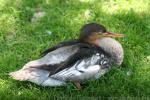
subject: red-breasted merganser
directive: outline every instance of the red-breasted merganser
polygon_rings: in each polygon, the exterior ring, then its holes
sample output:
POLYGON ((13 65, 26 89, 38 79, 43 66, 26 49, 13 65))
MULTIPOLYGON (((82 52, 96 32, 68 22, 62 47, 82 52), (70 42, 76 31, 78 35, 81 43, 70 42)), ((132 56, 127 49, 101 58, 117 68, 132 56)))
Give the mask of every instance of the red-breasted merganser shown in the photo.
POLYGON ((123 50, 121 44, 112 38, 119 37, 124 37, 124 35, 122 34, 117 34, 109 32, 108 32, 104 26, 95 23, 91 23, 83 26, 80 31, 80 36, 78 40, 73 40, 65 42, 60 43, 52 48, 48 49, 42 53, 43 57, 37 60, 32 61, 24 65, 22 69, 18 71, 10 73, 10 76, 17 80, 34 82, 35 83, 39 85, 46 86, 59 86, 64 85, 69 81, 73 81, 78 89, 81 89, 80 82, 86 80, 92 79, 94 78, 98 78, 105 73, 111 68, 113 64, 117 65, 121 65, 121 64, 123 60, 123 50))

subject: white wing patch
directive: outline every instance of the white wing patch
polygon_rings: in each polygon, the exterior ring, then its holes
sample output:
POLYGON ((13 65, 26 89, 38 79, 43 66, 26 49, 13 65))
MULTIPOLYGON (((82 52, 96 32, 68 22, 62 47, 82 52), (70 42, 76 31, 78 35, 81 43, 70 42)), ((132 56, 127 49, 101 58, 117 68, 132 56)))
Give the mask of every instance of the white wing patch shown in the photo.
POLYGON ((96 54, 97 55, 93 55, 92 57, 79 61, 71 67, 69 68, 67 68, 51 76, 51 77, 61 80, 65 81, 67 80, 76 81, 80 81, 93 78, 95 78, 97 77, 95 76, 100 74, 100 69, 101 71, 102 67, 101 65, 105 64, 108 62, 101 59, 105 58, 104 55, 96 54), (97 63, 98 62, 99 62, 100 60, 101 64, 97 63))

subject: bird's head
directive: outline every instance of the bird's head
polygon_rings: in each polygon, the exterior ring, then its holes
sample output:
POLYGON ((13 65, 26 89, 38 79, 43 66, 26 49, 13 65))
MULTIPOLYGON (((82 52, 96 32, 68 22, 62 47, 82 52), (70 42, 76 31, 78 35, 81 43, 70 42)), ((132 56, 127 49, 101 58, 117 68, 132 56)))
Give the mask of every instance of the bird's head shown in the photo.
POLYGON ((99 40, 101 38, 107 37, 114 38, 120 38, 125 36, 123 34, 119 34, 110 32, 108 32, 104 26, 99 24, 93 23, 88 23, 90 24, 85 24, 80 30, 80 37, 79 38, 81 42, 83 42, 91 44, 97 45, 98 42, 96 41, 99 40))

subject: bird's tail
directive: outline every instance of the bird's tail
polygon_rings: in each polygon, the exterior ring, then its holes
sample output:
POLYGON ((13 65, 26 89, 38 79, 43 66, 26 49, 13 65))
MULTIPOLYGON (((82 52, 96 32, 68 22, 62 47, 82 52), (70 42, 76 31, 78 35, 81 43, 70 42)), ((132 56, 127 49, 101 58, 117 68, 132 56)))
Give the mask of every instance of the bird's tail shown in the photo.
POLYGON ((20 70, 13 72, 9 73, 10 77, 11 77, 16 80, 24 81, 27 80, 29 75, 28 74, 27 69, 26 71, 24 70, 20 70))
POLYGON ((61 86, 67 84, 63 81, 59 80, 49 77, 48 78, 49 73, 48 71, 37 69, 30 68, 28 69, 23 69, 13 72, 12 72, 9 74, 13 79, 21 81, 29 81, 34 83, 38 85, 45 86, 61 86))

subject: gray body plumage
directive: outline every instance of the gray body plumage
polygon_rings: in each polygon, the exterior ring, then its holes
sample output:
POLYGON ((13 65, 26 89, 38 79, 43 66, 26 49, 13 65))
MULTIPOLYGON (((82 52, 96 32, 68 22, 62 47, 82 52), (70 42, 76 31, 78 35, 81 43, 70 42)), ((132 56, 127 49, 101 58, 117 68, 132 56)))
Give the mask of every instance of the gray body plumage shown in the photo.
POLYGON ((113 39, 109 38, 103 38, 99 40, 99 45, 106 53, 110 54, 110 57, 109 57, 102 53, 98 53, 88 58, 83 59, 78 61, 72 66, 61 71, 53 75, 49 76, 49 72, 48 71, 36 68, 37 67, 41 65, 46 65, 59 63, 66 60, 68 57, 77 52, 78 48, 76 45, 64 47, 58 49, 49 53, 40 59, 32 61, 23 66, 23 68, 15 72, 10 73, 10 77, 11 75, 14 79, 24 81, 29 81, 35 83, 39 85, 46 86, 58 86, 65 85, 67 81, 82 81, 92 79, 96 79, 103 75, 104 74, 111 68, 112 64, 121 65, 121 64, 123 60, 123 49, 120 43, 113 39), (34 67, 34 68, 31 67, 35 66, 34 67))

